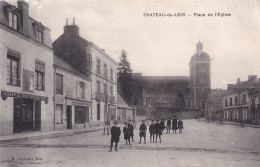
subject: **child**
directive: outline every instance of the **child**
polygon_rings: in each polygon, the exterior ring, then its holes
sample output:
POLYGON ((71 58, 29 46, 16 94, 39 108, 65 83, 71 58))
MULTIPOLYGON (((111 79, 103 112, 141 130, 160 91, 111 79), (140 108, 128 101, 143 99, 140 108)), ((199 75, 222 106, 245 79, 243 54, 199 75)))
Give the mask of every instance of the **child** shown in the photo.
POLYGON ((140 130, 139 137, 140 135, 140 139, 139 144, 141 144, 141 138, 144 137, 144 144, 146 144, 146 132, 147 128, 145 124, 145 122, 146 121, 142 120, 142 125, 141 123, 139 130, 140 130))
POLYGON ((168 118, 167 123, 167 133, 170 133, 171 126, 171 122, 170 118, 168 118))
POLYGON ((114 121, 114 126, 112 126, 111 131, 111 141, 109 153, 110 152, 112 151, 113 144, 115 141, 115 151, 118 151, 117 148, 118 143, 120 138, 121 132, 120 127, 117 126, 117 121, 114 121))
POLYGON ((128 125, 130 133, 130 137, 132 138, 132 142, 134 142, 133 135, 134 137, 134 133, 133 130, 134 132, 134 127, 131 122, 131 120, 129 120, 129 124, 128 125))
POLYGON ((153 143, 154 141, 154 137, 155 131, 154 120, 152 120, 152 122, 149 127, 150 139, 150 143, 152 138, 153 136, 153 143))
POLYGON ((178 121, 176 116, 173 117, 172 125, 173 133, 177 134, 177 132, 176 132, 178 128, 178 126, 177 121, 178 121))
POLYGON ((157 139, 159 135, 160 142, 161 144, 161 137, 162 133, 161 126, 158 119, 157 121, 156 119, 156 124, 154 125, 155 129, 156 138, 156 142, 157 144, 157 139))
POLYGON ((129 145, 131 145, 130 142, 130 132, 129 125, 126 123, 125 122, 125 127, 123 128, 124 138, 126 141, 126 146, 129 142, 129 145), (128 142, 128 143, 127 144, 127 142, 128 142))
POLYGON ((179 117, 178 124, 179 134, 182 133, 182 129, 184 128, 183 125, 183 123, 181 119, 179 117))

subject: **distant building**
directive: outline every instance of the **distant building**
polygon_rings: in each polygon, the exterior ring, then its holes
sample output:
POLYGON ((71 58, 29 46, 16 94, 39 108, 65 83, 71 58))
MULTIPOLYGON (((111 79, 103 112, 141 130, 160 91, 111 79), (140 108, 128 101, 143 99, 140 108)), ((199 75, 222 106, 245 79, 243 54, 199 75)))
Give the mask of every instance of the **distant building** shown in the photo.
MULTIPOLYGON (((247 81, 243 81, 242 83, 238 77, 237 82, 236 84, 228 84, 227 91, 222 97, 222 103, 223 109, 222 107, 223 113, 223 119, 224 121, 237 122, 242 123, 240 124, 247 123, 251 123, 251 116, 249 92, 250 90, 255 88, 255 87, 259 82, 259 80, 256 75, 249 75, 247 81)), ((250 95, 253 95, 253 91, 252 94, 250 95)), ((251 98, 254 99, 256 98, 251 98)))
POLYGON ((53 103, 52 99, 53 95, 53 52, 50 33, 50 29, 29 16, 29 4, 23 0, 19 0, 18 7, 9 4, 4 1, 0 1, 0 73, 1 71, 0 80, 1 99, 0 102, 0 126, 1 128, 0 135, 6 135, 19 132, 32 131, 46 131, 53 130, 53 123, 54 119, 53 112, 53 103))
POLYGON ((173 113, 179 111, 191 111, 196 110, 201 112, 196 113, 199 115, 203 115, 205 111, 207 97, 211 89, 211 76, 210 63, 211 59, 207 53, 203 52, 203 44, 199 41, 196 46, 197 50, 195 54, 191 57, 190 66, 190 76, 143 76, 139 73, 133 74, 134 80, 141 80, 142 86, 142 96, 139 105, 143 108, 145 108, 145 111, 148 115, 148 117, 153 116, 157 117, 156 115, 160 116, 161 112, 168 113, 164 116, 167 117, 172 116, 173 113), (157 112, 157 114, 154 113, 157 112))
POLYGON ((82 128, 88 126, 90 122, 91 100, 91 83, 90 78, 85 75, 87 74, 80 72, 63 60, 61 58, 54 55, 54 60, 55 94, 55 130, 60 130, 76 128, 82 128))
POLYGON ((222 96, 225 92, 226 94, 226 90, 218 89, 213 89, 209 94, 206 100, 206 111, 205 115, 206 119, 214 121, 216 120, 220 121, 221 120, 221 116, 222 112, 221 113, 222 106, 221 101, 222 103, 222 96))
POLYGON ((90 115, 90 119, 96 124, 100 124, 110 119, 108 115, 107 117, 107 113, 112 113, 116 111, 117 93, 117 75, 116 71, 117 67, 117 62, 108 55, 105 50, 100 48, 95 44, 84 39, 79 35, 79 27, 75 24, 75 20, 73 20, 73 25, 66 24, 64 27, 64 32, 58 39, 53 42, 53 46, 55 54, 66 62, 72 65, 76 69, 80 72, 84 74, 91 79, 91 100, 92 105, 90 115))
POLYGON ((133 120, 133 112, 132 108, 128 106, 126 102, 122 99, 122 98, 118 93, 117 97, 118 101, 117 102, 117 111, 115 115, 111 119, 111 120, 115 120, 113 118, 117 118, 115 119, 121 122, 121 123, 128 122, 128 120, 133 120))
POLYGON ((260 81, 254 88, 250 89, 248 94, 250 101, 250 116, 251 124, 255 124, 260 125, 260 81))

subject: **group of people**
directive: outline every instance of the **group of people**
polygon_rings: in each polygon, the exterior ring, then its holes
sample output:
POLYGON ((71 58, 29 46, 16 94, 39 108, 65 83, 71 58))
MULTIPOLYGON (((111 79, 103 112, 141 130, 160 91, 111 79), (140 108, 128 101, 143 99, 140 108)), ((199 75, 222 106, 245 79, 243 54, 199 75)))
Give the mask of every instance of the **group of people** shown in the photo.
MULTIPOLYGON (((183 125, 183 123, 181 119, 174 116, 173 119, 169 118, 167 120, 166 127, 165 124, 165 119, 160 120, 156 120, 156 124, 153 119, 150 125, 149 124, 150 142, 157 142, 158 137, 161 144, 161 135, 162 135, 165 128, 167 129, 167 133, 170 133, 170 130, 173 129, 173 133, 177 133, 178 128, 179 129, 179 133, 182 133, 183 125)), ((111 152, 113 147, 113 143, 115 143, 115 151, 117 151, 117 146, 120 138, 121 132, 120 127, 118 127, 118 125, 117 121, 114 121, 114 126, 112 126, 111 131, 111 139, 110 148, 109 152, 111 152)), ((123 127, 124 139, 126 141, 126 145, 131 145, 130 141, 134 142, 134 127, 130 119, 129 122, 125 124, 124 129, 123 127)), ((142 123, 139 128, 139 136, 140 138, 139 143, 140 145, 143 137, 144 144, 146 144, 146 135, 147 127, 144 120, 143 119, 142 123)))

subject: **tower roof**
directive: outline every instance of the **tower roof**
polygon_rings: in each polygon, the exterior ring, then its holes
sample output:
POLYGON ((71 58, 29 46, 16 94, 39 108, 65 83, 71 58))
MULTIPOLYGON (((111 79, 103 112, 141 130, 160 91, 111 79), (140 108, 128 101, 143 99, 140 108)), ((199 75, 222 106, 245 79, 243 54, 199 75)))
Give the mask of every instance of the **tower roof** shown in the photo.
POLYGON ((203 43, 199 41, 196 45, 196 53, 191 57, 191 61, 190 63, 194 61, 210 61, 210 59, 209 55, 205 52, 203 52, 203 43))

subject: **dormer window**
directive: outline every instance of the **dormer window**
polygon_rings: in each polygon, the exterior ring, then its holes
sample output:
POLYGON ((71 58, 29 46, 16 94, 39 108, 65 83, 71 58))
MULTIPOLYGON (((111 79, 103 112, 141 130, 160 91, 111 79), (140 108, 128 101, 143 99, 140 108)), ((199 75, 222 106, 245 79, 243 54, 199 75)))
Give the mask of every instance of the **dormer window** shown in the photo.
POLYGON ((43 32, 38 30, 36 30, 36 39, 38 42, 43 43, 43 32))
POLYGON ((18 30, 18 15, 14 13, 9 11, 8 15, 9 19, 8 22, 9 20, 9 27, 14 28, 12 29, 18 30))

